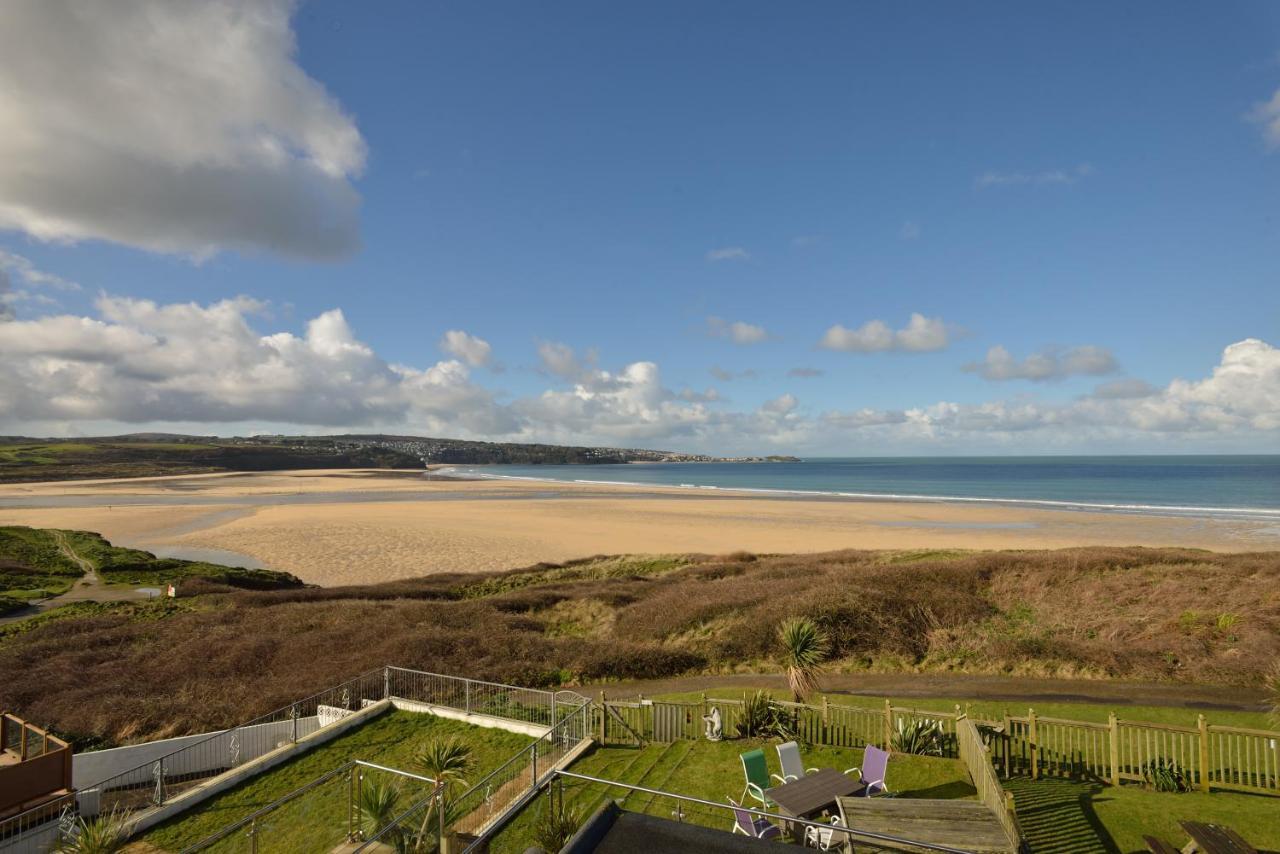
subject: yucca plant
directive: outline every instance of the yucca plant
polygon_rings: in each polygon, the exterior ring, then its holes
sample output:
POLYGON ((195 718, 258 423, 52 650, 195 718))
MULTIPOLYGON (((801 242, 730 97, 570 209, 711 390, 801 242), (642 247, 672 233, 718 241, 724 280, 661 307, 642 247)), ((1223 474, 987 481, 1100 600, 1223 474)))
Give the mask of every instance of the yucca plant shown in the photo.
POLYGON ((545 851, 556 852, 562 848, 584 822, 583 810, 575 806, 567 806, 562 802, 555 806, 549 804, 546 810, 541 811, 533 828, 533 841, 545 851))
POLYGON ((60 845, 57 850, 61 854, 114 854, 123 850, 132 832, 133 823, 123 814, 114 810, 92 819, 79 818, 72 832, 71 837, 60 845))
POLYGON ((899 718, 891 738, 891 747, 894 751, 909 754, 931 756, 942 756, 944 752, 945 734, 939 721, 926 719, 910 720, 899 718))
POLYGON ((1190 783, 1188 775, 1181 765, 1174 760, 1161 757, 1151 760, 1142 766, 1141 771, 1144 781, 1156 791, 1161 792, 1183 792, 1190 791, 1190 783))
POLYGON ((746 699, 740 716, 736 723, 736 729, 738 737, 773 738, 789 739, 794 736, 794 728, 792 718, 789 712, 775 701, 764 690, 759 690, 746 699))
POLYGON ((818 679, 830 651, 829 637, 811 618, 797 616, 782 623, 778 631, 778 637, 782 650, 782 662, 786 672, 788 684, 796 702, 803 703, 812 694, 818 690, 818 679))
MULTIPOLYGON (((400 812, 400 789, 389 782, 375 781, 364 781, 357 791, 356 804, 358 815, 358 829, 361 839, 370 840, 381 830, 391 824, 400 812)), ((382 841, 399 850, 399 828, 394 828, 389 831, 390 838, 384 837, 382 841)))

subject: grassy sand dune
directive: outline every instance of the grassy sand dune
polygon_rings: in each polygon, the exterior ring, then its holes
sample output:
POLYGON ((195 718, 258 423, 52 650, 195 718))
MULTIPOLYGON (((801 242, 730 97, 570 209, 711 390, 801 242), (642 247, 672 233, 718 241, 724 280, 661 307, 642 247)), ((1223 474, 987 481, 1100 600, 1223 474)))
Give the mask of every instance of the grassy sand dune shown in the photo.
POLYGON ((530 685, 578 684, 708 673, 777 672, 775 629, 789 615, 809 615, 829 630, 835 671, 955 672, 1210 683, 1258 687, 1280 652, 1280 554, 1225 554, 1183 550, 1093 548, 1052 551, 958 553, 845 551, 813 555, 661 555, 604 557, 501 573, 439 575, 378 585, 211 593, 152 603, 121 603, 0 629, 0 671, 26 673, 26 679, 0 684, 0 703, 81 739, 115 741, 208 730, 260 714, 359 672, 388 663, 530 685))

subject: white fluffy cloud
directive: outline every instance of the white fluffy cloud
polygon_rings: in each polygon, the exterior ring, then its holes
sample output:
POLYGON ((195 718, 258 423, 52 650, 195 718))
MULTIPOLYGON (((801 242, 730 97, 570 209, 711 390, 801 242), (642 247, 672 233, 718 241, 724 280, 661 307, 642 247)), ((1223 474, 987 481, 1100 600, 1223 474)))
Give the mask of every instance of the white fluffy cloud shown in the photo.
POLYGON ((939 318, 929 318, 913 312, 906 327, 895 331, 883 320, 872 320, 855 329, 850 329, 838 324, 831 326, 818 343, 821 348, 851 352, 876 352, 892 350, 915 351, 934 351, 943 349, 949 344, 949 332, 946 324, 939 318))
POLYGON ((284 331, 261 336, 248 322, 264 306, 244 297, 203 306, 195 304, 160 305, 146 300, 104 297, 97 300, 98 317, 55 316, 6 323, 0 331, 0 359, 8 369, 0 374, 0 410, 16 421, 94 420, 126 423, 267 421, 303 425, 340 426, 414 422, 426 426, 448 426, 471 432, 504 432, 514 428, 509 415, 494 404, 491 394, 471 383, 466 366, 454 360, 442 361, 424 370, 387 364, 355 337, 340 310, 328 311, 310 320, 302 337, 284 331))
POLYGON ((1047 350, 1032 354, 1018 361, 1004 346, 996 345, 989 349, 983 361, 964 365, 963 370, 979 374, 986 379, 994 381, 1019 380, 1044 381, 1060 380, 1073 375, 1102 375, 1114 373, 1119 367, 1112 353, 1106 348, 1090 345, 1080 346, 1061 351, 1047 350))
POLYGON ((707 333, 713 337, 726 338, 737 344, 744 345, 750 345, 764 342, 769 339, 769 334, 763 326, 751 324, 743 321, 735 321, 731 322, 716 316, 710 316, 707 321, 707 333))
POLYGON ((88 4, 71 0, 8 0, 0 11, 0 209, 0 228, 16 229, 43 240, 103 239, 150 250, 202 257, 226 248, 322 259, 342 256, 358 246, 358 196, 350 182, 364 166, 365 145, 351 117, 296 63, 291 0, 127 0, 88 4))
POLYGON ((1128 379, 1099 386, 1094 394, 1058 403, 1022 398, 974 403, 940 402, 900 409, 861 408, 809 416, 785 393, 749 411, 732 411, 713 389, 674 391, 664 385, 657 363, 639 360, 615 370, 601 369, 593 352, 582 356, 567 345, 547 341, 538 347, 551 387, 504 403, 476 382, 463 358, 448 358, 423 367, 389 364, 355 334, 339 309, 312 317, 301 333, 257 330, 269 322, 263 303, 244 297, 209 304, 160 304, 141 299, 99 297, 93 316, 59 315, 0 323, 0 433, 33 434, 144 425, 220 425, 268 424, 314 430, 330 428, 521 440, 664 447, 729 453, 795 449, 1025 447, 1133 446, 1271 448, 1280 440, 1280 349, 1252 338, 1228 346, 1208 376, 1176 380, 1159 389, 1128 379))
POLYGON ((470 366, 477 367, 488 365, 492 358, 492 347, 487 341, 460 330, 449 330, 442 337, 438 345, 441 350, 465 362, 470 366))

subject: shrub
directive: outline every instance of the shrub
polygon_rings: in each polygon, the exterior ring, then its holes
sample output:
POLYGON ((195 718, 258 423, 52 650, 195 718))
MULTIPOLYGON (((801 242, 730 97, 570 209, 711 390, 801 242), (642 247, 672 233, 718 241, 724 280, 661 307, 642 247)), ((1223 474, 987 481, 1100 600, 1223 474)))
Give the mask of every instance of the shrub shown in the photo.
POLYGON ((895 730, 891 738, 891 747, 894 751, 909 754, 931 756, 943 756, 946 738, 941 723, 935 720, 923 719, 908 720, 904 718, 898 718, 895 730))
POLYGON ((126 815, 113 811, 88 820, 82 818, 78 819, 70 838, 57 849, 58 854, 114 854, 123 850, 132 832, 133 824, 126 815))
POLYGON ((1156 791, 1161 792, 1185 792, 1190 790, 1190 780, 1185 770, 1179 763, 1174 760, 1161 757, 1150 761, 1142 766, 1141 771, 1144 781, 1156 791))
POLYGON ((745 700, 741 715, 736 724, 737 736, 743 738, 777 738, 790 741, 795 735, 795 728, 792 714, 774 700, 763 690, 759 690, 745 700))
POLYGON ((577 805, 567 806, 561 801, 553 806, 553 798, 548 797, 548 804, 545 810, 540 811, 533 828, 533 839, 536 845, 548 852, 556 852, 561 850, 570 838, 584 822, 583 810, 577 805))

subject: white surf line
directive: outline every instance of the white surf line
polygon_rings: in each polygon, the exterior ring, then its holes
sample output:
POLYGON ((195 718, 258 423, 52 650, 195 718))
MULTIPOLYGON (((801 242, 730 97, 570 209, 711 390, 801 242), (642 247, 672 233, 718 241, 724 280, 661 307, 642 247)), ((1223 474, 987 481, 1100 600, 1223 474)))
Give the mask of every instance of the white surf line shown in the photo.
POLYGON ((1223 507, 1188 505, 1121 504, 1045 499, 858 492, 735 486, 729 487, 692 483, 670 484, 616 480, 566 479, 547 476, 509 475, 486 472, 467 472, 468 476, 487 479, 647 488, 719 491, 723 492, 788 496, 832 497, 926 503, 959 503, 1041 507, 1051 509, 1080 510, 1127 513, 1133 515, 1210 516, 1216 518, 1250 521, 1280 521, 1280 509, 1241 507, 1223 507))

